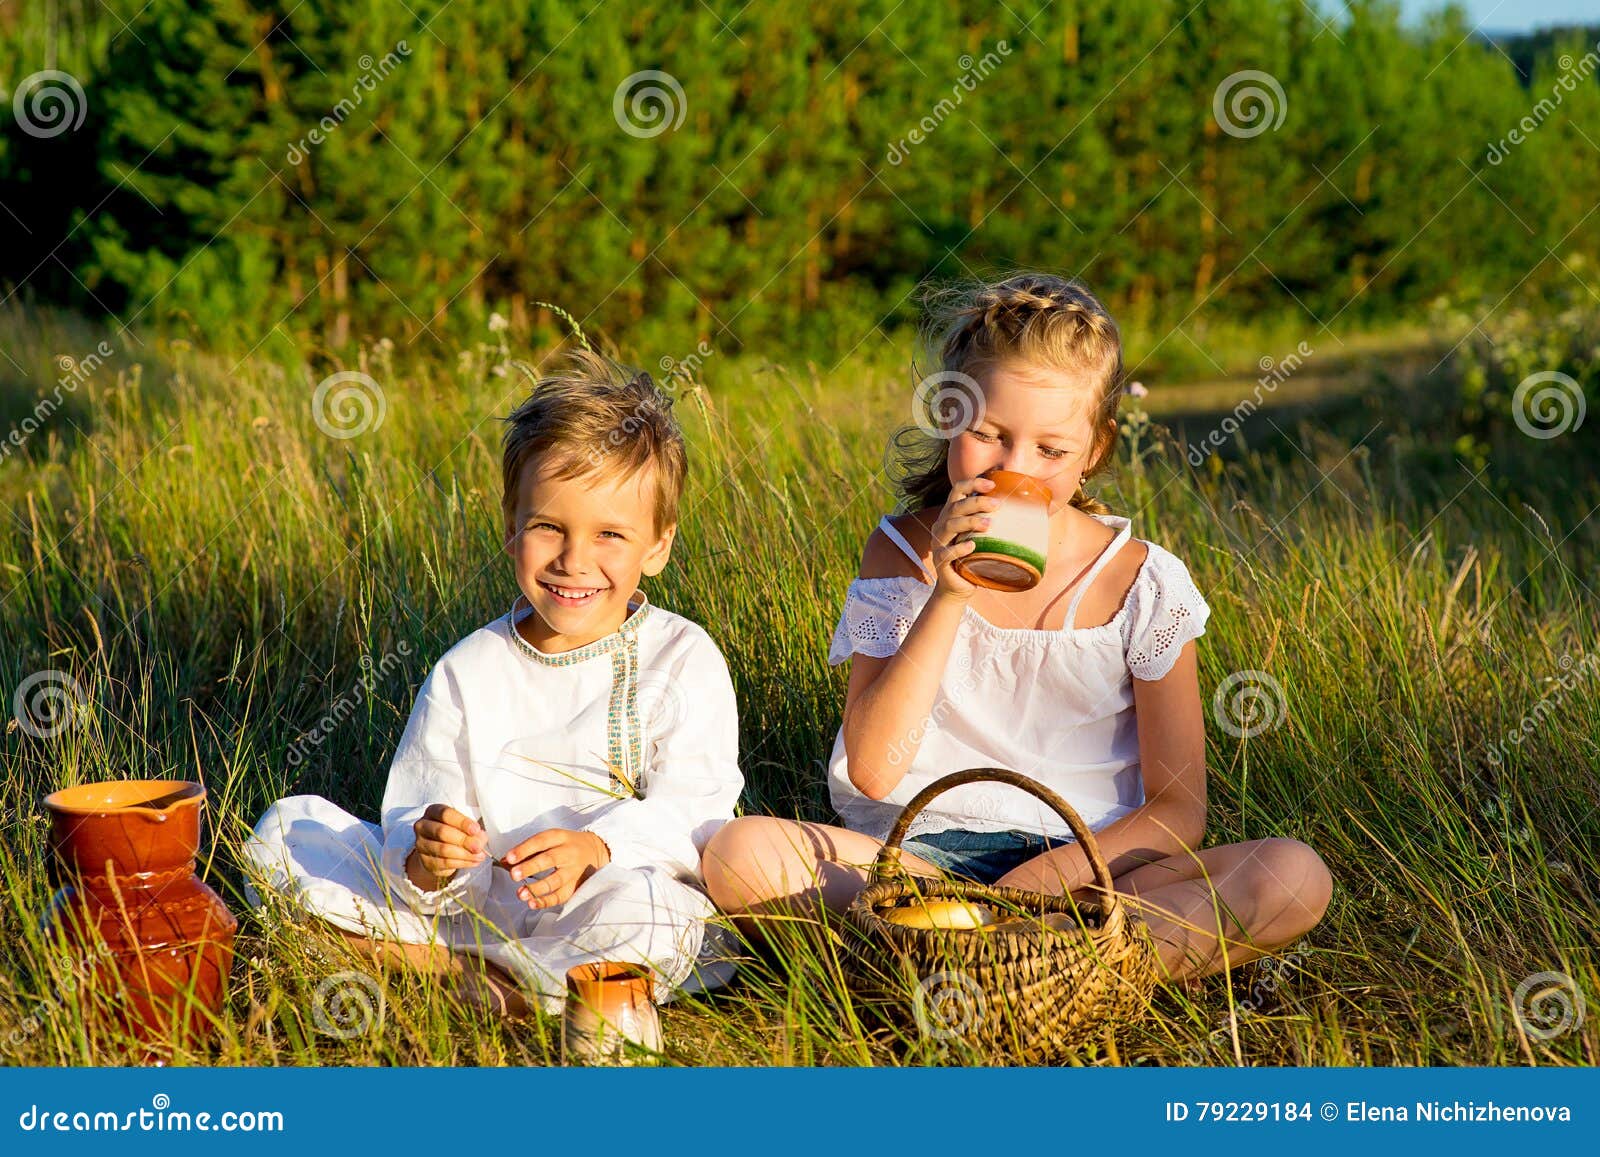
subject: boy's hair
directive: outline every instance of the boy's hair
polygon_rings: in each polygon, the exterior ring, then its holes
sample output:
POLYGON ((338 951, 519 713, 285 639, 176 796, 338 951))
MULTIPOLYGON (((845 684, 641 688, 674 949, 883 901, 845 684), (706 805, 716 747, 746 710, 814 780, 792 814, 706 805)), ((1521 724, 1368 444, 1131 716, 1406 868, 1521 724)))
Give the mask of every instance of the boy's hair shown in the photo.
MULTIPOLYGON (((925 296, 927 311, 922 331, 924 345, 940 371, 972 377, 998 364, 1017 362, 1064 370, 1089 370, 1096 378, 1092 406, 1093 452, 1083 478, 1099 474, 1112 459, 1117 442, 1116 416, 1121 397, 1124 373, 1120 330, 1098 298, 1080 281, 1040 272, 1021 272, 995 282, 974 282, 930 290, 925 296)), ((951 490, 947 471, 950 437, 931 438, 922 422, 897 433, 893 441, 896 480, 907 511, 943 505, 951 490)), ((1089 495, 1080 484, 1069 503, 1088 513, 1109 513, 1109 508, 1089 495)))
POLYGON ((527 464, 553 454, 561 462, 553 477, 572 480, 595 472, 603 476, 632 475, 654 464, 656 486, 655 529, 658 534, 677 521, 679 501, 687 473, 687 452, 682 432, 671 412, 672 399, 655 384, 648 373, 632 369, 588 349, 574 350, 559 371, 539 379, 529 397, 509 415, 503 442, 503 513, 508 525, 514 514, 519 480, 527 464))

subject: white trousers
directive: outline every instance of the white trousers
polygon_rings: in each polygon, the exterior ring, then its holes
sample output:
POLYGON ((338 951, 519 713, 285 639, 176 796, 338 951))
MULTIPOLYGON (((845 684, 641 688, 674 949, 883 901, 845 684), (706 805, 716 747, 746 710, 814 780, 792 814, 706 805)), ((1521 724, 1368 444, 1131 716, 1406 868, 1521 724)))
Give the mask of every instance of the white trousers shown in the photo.
POLYGON ((593 873, 562 906, 534 911, 515 894, 521 884, 487 862, 472 871, 491 873, 487 899, 474 910, 441 915, 419 915, 386 877, 381 866, 382 830, 318 796, 293 796, 273 804, 257 824, 245 848, 246 861, 256 877, 246 894, 253 906, 262 906, 260 887, 282 895, 307 912, 357 935, 406 943, 437 944, 483 957, 506 971, 546 1013, 559 1013, 565 994, 568 968, 604 960, 649 965, 656 973, 655 999, 663 1004, 682 992, 694 992, 725 985, 735 970, 725 929, 705 924, 717 911, 705 893, 658 867, 626 868, 610 863, 593 873))

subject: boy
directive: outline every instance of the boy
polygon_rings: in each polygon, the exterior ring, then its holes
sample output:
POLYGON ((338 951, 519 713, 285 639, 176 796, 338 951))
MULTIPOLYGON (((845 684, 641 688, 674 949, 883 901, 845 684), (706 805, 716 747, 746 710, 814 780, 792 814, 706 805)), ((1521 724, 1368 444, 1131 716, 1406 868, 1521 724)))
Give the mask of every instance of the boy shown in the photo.
POLYGON ((390 769, 379 828, 316 796, 289 797, 267 810, 245 850, 271 889, 286 892, 385 962, 404 961, 453 975, 510 1016, 533 1004, 558 1012, 569 967, 600 960, 649 964, 656 972, 656 998, 727 982, 732 966, 711 963, 704 920, 716 911, 699 887, 698 858, 709 836, 731 816, 740 791, 735 697, 724 659, 702 627, 647 602, 637 583, 668 565, 687 465, 684 441, 664 395, 651 381, 589 351, 579 351, 565 372, 543 380, 508 420, 502 461, 505 544, 521 593, 508 614, 467 636, 439 660, 420 690, 390 769), (475 957, 487 964, 479 976, 465 966, 475 957))

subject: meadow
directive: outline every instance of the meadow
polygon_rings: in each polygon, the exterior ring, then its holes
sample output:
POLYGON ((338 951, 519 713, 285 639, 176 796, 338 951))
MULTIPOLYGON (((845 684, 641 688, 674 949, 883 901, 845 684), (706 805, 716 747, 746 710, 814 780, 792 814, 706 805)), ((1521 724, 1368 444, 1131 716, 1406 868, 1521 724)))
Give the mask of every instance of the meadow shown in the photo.
MULTIPOLYGON (((1323 925, 1274 957, 1157 995, 1151 1015, 1082 1055, 1081 1064, 1594 1065, 1600 992, 1600 781, 1596 777, 1597 526, 1591 431, 1569 412, 1557 437, 1524 433, 1513 388, 1537 368, 1592 384, 1600 358, 1600 312, 1579 300, 1481 313, 1442 302, 1427 325, 1368 332, 1268 323, 1128 335, 1129 365, 1150 393, 1128 401, 1116 466, 1090 489, 1187 563, 1214 612, 1198 650, 1208 729, 1209 843, 1285 834, 1314 845, 1338 884, 1323 925)), ((516 589, 498 540, 499 425, 551 348, 528 349, 501 326, 456 351, 367 337, 341 355, 290 346, 226 352, 15 304, 0 309, 0 341, 17 368, 0 381, 0 435, 27 430, 0 461, 0 678, 9 711, 1 747, 0 1052, 8 1064, 118 1064, 131 1058, 123 1043, 87 1026, 64 964, 38 938, 49 897, 41 794, 67 784, 121 776, 201 779, 210 793, 206 874, 241 918, 230 1002, 212 1045, 178 1064, 547 1064, 559 1059, 559 1026, 547 1019, 501 1023, 418 976, 380 975, 322 935, 244 904, 236 850, 267 802, 311 791, 375 818, 389 756, 427 666, 459 637, 508 610, 516 589), (322 1032, 329 978, 366 970, 369 1031, 322 1032), (341 370, 367 374, 379 391, 315 412, 315 386, 341 370)), ((828 819, 822 767, 838 723, 846 676, 824 654, 868 528, 893 503, 885 436, 910 416, 910 342, 877 334, 839 363, 622 348, 672 386, 694 456, 678 549, 650 598, 706 625, 727 656, 740 698, 745 810, 828 819)), ((748 953, 733 987, 663 1009, 672 1064, 961 1064, 963 1057, 884 1039, 856 1016, 827 952, 748 953)))

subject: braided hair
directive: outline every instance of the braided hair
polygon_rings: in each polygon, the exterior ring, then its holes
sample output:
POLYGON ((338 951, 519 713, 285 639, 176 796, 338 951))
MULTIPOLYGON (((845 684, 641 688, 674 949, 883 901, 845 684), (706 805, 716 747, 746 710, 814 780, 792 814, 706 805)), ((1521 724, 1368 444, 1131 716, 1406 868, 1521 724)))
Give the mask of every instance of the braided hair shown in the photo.
MULTIPOLYGON (((971 377, 1002 362, 1025 362, 1058 369, 1091 370, 1098 378, 1092 409, 1093 451, 1083 479, 1099 474, 1112 462, 1117 441, 1116 413, 1121 399, 1124 374, 1120 330, 1098 298, 1080 281, 1040 272, 1021 272, 994 282, 966 283, 928 291, 921 341, 939 371, 971 377)), ((950 438, 931 436, 932 421, 899 430, 892 440, 892 472, 906 512, 944 504, 951 488, 947 472, 950 438)), ((1069 504, 1090 514, 1109 514, 1109 508, 1088 494, 1081 481, 1069 504)))

